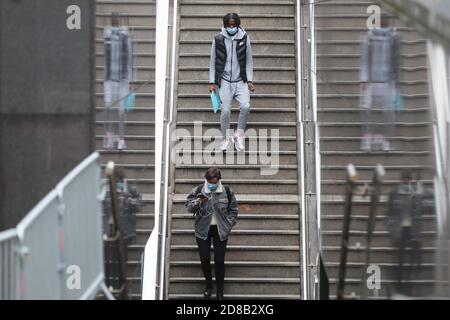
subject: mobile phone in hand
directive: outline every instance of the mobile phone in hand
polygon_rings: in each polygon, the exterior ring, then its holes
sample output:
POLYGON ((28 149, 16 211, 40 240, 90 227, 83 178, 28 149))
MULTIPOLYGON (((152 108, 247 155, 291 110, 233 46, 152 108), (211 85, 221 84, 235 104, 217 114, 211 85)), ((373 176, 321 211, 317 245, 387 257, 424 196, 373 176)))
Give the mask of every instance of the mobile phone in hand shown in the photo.
POLYGON ((197 196, 197 198, 204 199, 202 198, 206 198, 206 196, 201 193, 198 193, 197 196))

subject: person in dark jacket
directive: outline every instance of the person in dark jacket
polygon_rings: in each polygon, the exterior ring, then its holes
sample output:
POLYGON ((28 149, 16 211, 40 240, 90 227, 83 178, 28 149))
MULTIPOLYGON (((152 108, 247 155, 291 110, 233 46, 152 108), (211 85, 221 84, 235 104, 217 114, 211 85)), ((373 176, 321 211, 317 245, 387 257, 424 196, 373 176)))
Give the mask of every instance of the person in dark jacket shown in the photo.
MULTIPOLYGON (((136 235, 136 215, 140 210, 142 203, 141 195, 135 186, 128 184, 124 168, 119 166, 114 166, 114 172, 116 179, 116 186, 118 223, 124 240, 127 245, 131 244, 136 235)), ((104 220, 104 230, 109 236, 111 233, 112 220, 111 201, 111 192, 108 191, 103 202, 104 220)))
POLYGON ((417 271, 421 261, 420 257, 421 237, 421 217, 425 214, 433 214, 434 208, 434 196, 431 190, 423 188, 422 183, 418 182, 414 184, 412 182, 412 172, 406 169, 402 171, 402 182, 389 193, 388 204, 386 212, 387 221, 387 228, 390 234, 393 244, 398 250, 398 264, 396 272, 396 291, 409 295, 411 287, 404 282, 411 279, 412 271, 417 271), (405 268, 404 263, 409 252, 410 267, 405 268), (408 246, 410 251, 405 251, 408 246))
POLYGON ((217 291, 216 294, 217 299, 222 300, 224 287, 225 267, 224 263, 227 241, 232 228, 237 223, 238 211, 238 205, 234 194, 228 186, 222 185, 221 180, 221 174, 219 168, 209 168, 205 174, 205 180, 203 184, 196 187, 190 192, 185 203, 188 212, 193 213, 195 222, 195 235, 199 252, 202 270, 205 278, 206 284, 205 290, 203 294, 206 299, 211 298, 212 288, 212 280, 210 258, 211 239, 213 241, 214 251, 216 286, 217 291))
POLYGON ((222 30, 213 40, 211 49, 209 85, 209 92, 217 91, 221 100, 221 115, 220 119, 223 138, 221 145, 221 150, 226 151, 230 144, 234 143, 234 146, 237 151, 245 151, 245 137, 244 132, 246 128, 247 120, 250 109, 250 96, 249 91, 253 92, 255 88, 253 84, 253 63, 252 50, 249 36, 241 25, 240 18, 237 13, 228 13, 223 18, 223 26, 222 30), (240 103, 240 110, 236 132, 233 137, 230 127, 231 107, 234 98, 240 103))

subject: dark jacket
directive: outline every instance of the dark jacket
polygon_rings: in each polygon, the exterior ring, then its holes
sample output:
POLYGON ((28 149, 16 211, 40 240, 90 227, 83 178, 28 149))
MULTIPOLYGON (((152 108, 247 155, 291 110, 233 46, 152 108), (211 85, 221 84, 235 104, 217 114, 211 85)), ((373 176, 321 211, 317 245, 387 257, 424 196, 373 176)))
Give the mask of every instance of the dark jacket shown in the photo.
POLYGON ((377 83, 389 83, 398 84, 400 77, 400 41, 399 36, 395 33, 393 29, 373 29, 368 32, 366 38, 363 42, 361 50, 360 82, 377 83))
POLYGON ((197 187, 193 188, 187 197, 185 204, 185 206, 189 212, 194 214, 195 226, 195 236, 203 240, 207 239, 208 234, 213 214, 215 214, 219 236, 221 241, 227 240, 232 227, 237 223, 238 209, 238 205, 234 194, 230 188, 230 200, 229 202, 225 187, 220 183, 215 193, 208 189, 206 182, 200 192, 209 199, 202 206, 197 198, 197 187))
POLYGON ((245 81, 243 82, 253 81, 253 63, 252 50, 249 36, 242 27, 239 27, 236 35, 231 36, 226 32, 225 28, 214 38, 211 49, 210 72, 209 82, 220 86, 222 78, 230 82, 234 82, 245 81))
POLYGON ((421 225, 422 215, 428 214, 433 214, 434 210, 434 197, 431 190, 418 191, 416 187, 409 188, 408 185, 402 184, 393 189, 389 194, 389 197, 386 212, 387 222, 387 228, 394 242, 400 241, 402 228, 404 226, 402 223, 405 216, 409 215, 411 223, 411 240, 420 240, 421 236, 421 225))
MULTIPOLYGON (((116 195, 117 195, 118 223, 123 235, 124 239, 134 238, 136 235, 136 213, 138 213, 141 207, 141 196, 136 187, 125 184, 124 190, 117 190, 116 195)), ((112 212, 111 207, 111 193, 108 191, 103 202, 103 212, 104 232, 111 235, 112 212)))

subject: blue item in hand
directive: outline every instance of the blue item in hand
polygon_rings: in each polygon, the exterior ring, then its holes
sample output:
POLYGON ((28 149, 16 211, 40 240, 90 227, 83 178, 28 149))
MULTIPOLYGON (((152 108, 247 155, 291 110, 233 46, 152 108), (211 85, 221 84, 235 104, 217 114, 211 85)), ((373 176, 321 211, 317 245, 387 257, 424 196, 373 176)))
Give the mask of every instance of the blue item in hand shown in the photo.
POLYGON ((398 93, 397 94, 395 98, 395 100, 394 107, 395 105, 395 110, 401 112, 399 111, 403 111, 404 105, 403 97, 398 93))
POLYGON ((214 90, 211 94, 211 102, 212 108, 215 114, 216 113, 220 110, 221 101, 219 96, 217 92, 215 91, 214 90))
POLYGON ((128 95, 125 100, 125 108, 126 112, 128 112, 132 111, 135 105, 135 96, 136 96, 134 92, 128 95))

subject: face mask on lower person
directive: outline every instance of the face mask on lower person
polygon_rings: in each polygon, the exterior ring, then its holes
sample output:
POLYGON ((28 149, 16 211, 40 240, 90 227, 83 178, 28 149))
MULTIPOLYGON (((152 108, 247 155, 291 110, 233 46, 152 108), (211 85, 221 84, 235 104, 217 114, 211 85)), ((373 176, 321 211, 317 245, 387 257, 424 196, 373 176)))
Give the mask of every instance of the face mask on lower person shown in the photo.
POLYGON ((117 182, 116 185, 116 189, 120 191, 122 191, 124 188, 124 183, 122 182, 117 182))
POLYGON ((207 184, 209 189, 212 191, 215 191, 217 189, 218 185, 218 183, 214 184, 208 182, 207 184))
POLYGON ((232 35, 236 34, 238 30, 237 27, 230 28, 228 27, 227 26, 226 30, 228 33, 228 34, 232 35))

